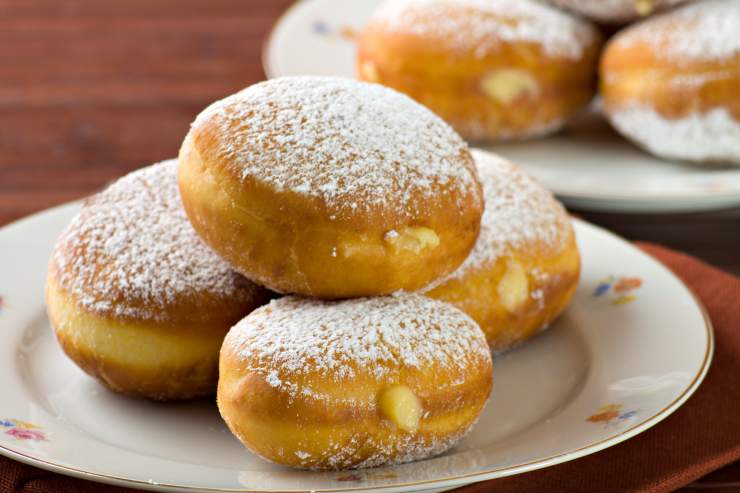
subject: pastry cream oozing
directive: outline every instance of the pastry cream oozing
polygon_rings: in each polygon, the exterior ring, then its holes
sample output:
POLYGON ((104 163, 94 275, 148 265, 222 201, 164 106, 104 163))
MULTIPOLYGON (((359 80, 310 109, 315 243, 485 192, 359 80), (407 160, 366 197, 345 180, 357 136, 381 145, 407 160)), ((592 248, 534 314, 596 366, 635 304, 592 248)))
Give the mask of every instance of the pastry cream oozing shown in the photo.
POLYGON ((401 429, 408 432, 417 431, 422 414, 422 407, 420 402, 412 390, 405 386, 401 385, 397 385, 386 389, 381 392, 378 401, 379 409, 384 416, 392 421, 401 429))
POLYGON ((440 239, 433 229, 423 227, 407 227, 399 232, 394 230, 387 233, 384 238, 386 242, 394 253, 402 251, 408 251, 414 253, 419 253, 424 250, 436 248, 440 243, 440 239))
POLYGON ((485 75, 481 82, 481 89, 488 97, 501 104, 507 105, 525 95, 533 97, 537 95, 539 91, 539 87, 537 82, 533 76, 528 72, 523 70, 511 68, 504 68, 492 71, 485 75))
POLYGON ((521 263, 511 260, 507 264, 507 269, 500 281, 497 289, 501 303, 508 312, 514 312, 529 298, 529 284, 527 275, 521 263))
POLYGON ((635 9, 637 13, 641 16, 646 16, 650 14, 653 10, 653 4, 652 0, 635 0, 635 9))

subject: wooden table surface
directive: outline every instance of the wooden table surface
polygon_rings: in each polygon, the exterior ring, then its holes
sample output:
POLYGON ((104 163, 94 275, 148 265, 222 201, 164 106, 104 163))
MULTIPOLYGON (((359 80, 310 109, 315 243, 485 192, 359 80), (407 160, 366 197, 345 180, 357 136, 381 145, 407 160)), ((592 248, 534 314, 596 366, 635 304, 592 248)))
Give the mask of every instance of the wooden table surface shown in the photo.
MULTIPOLYGON (((110 0, 0 0, 0 226, 26 215, 92 193, 116 177, 141 166, 176 155, 182 139, 195 115, 212 101, 265 78, 260 61, 262 41, 279 14, 292 2, 288 0, 129 0, 123 3, 110 0)), ((717 213, 649 216, 577 212, 586 219, 606 227, 630 239, 648 240, 690 253, 729 271, 740 274, 740 210, 717 213)), ((740 480, 740 466, 733 466, 729 479, 740 480)), ((727 482, 728 473, 718 477, 727 482)))

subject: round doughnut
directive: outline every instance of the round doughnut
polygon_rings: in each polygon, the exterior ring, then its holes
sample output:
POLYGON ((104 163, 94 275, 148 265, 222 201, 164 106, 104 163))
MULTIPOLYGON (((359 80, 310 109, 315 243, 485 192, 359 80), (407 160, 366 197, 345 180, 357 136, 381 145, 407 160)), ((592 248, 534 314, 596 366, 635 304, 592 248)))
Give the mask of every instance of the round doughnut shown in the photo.
POLYGON ((273 462, 302 469, 330 470, 369 467, 413 461, 443 453, 463 437, 475 423, 486 402, 492 387, 492 360, 484 335, 472 319, 451 305, 416 294, 401 294, 394 296, 331 301, 292 297, 275 300, 246 317, 229 332, 222 347, 217 402, 222 416, 233 433, 254 453, 273 462))
POLYGON ((485 207, 479 237, 469 257, 455 272, 434 282, 423 291, 427 296, 453 304, 468 314, 480 325, 493 351, 500 352, 520 343, 536 334, 560 314, 572 298, 578 283, 580 268, 580 258, 573 228, 567 213, 557 200, 519 167, 490 153, 474 150, 473 155, 476 162, 484 193, 485 207))
POLYGON ((407 97, 383 86, 336 78, 288 77, 259 83, 210 106, 197 117, 181 148, 179 180, 185 208, 194 226, 206 242, 248 278, 275 291, 324 298, 339 298, 387 294, 400 290, 416 290, 456 268, 464 260, 477 238, 483 204, 472 158, 464 141, 443 121, 407 97))
POLYGON ((664 158, 703 163, 740 164, 740 7, 736 0, 708 0, 684 6, 648 19, 617 34, 607 46, 601 64, 601 89, 606 114, 615 128, 623 135, 651 153, 664 158))
POLYGON ((691 0, 545 0, 553 5, 564 8, 598 22, 608 24, 623 24, 673 7, 691 0))
POLYGON ((190 225, 181 206, 177 184, 177 160, 170 160, 131 173, 89 199, 58 240, 51 256, 46 292, 48 313, 57 338, 64 352, 81 368, 113 391, 159 400, 183 399, 215 393, 219 348, 229 328, 252 310, 268 300, 268 293, 236 273, 202 242, 190 225))
POLYGON ((596 63, 601 43, 601 34, 590 23, 533 0, 388 0, 377 9, 359 37, 356 68, 359 79, 384 84, 405 93, 434 111, 449 123, 464 137, 470 140, 511 139, 534 137, 557 131, 573 115, 592 100, 596 85, 596 63))

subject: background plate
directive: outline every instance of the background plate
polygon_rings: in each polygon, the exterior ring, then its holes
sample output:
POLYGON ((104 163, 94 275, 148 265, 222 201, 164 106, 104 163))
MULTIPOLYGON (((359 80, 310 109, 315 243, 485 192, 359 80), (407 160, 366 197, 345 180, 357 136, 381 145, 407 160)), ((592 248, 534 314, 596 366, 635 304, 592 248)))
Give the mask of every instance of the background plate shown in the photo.
POLYGON ((348 472, 318 473, 291 470, 267 463, 248 453, 226 429, 212 399, 176 404, 159 404, 127 398, 105 390, 66 359, 56 343, 46 317, 43 296, 47 260, 55 239, 80 206, 76 203, 48 210, 0 230, 0 333, 4 334, 0 351, 0 453, 40 467, 93 480, 161 490, 233 491, 318 491, 335 490, 430 491, 533 470, 584 456, 623 441, 657 423, 681 405, 698 386, 708 368, 713 346, 711 329, 701 307, 684 285, 663 266, 628 243, 585 222, 575 222, 583 263, 582 281, 571 306, 553 327, 527 344, 496 359, 493 395, 475 430, 459 446, 441 457, 400 466, 348 472))
MULTIPOLYGON (((599 115, 589 114, 562 133, 545 139, 492 145, 486 148, 511 159, 523 166, 570 207, 599 211, 643 213, 702 211, 740 206, 740 168, 714 168, 660 160, 638 149, 617 135, 599 115)), ((353 37, 362 27, 380 0, 304 0, 295 4, 277 23, 265 44, 263 52, 263 64, 268 77, 311 74, 354 78, 355 53, 353 37)))

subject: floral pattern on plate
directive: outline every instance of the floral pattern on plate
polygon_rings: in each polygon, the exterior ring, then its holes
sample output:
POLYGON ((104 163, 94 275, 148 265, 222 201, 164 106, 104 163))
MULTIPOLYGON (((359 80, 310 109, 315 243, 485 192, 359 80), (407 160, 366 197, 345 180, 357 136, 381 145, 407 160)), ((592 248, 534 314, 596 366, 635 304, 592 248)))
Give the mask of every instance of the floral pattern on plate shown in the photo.
POLYGON ((311 23, 311 28, 312 32, 321 36, 337 38, 343 40, 352 40, 356 37, 357 33, 355 29, 347 26, 334 27, 325 21, 320 19, 311 23))
POLYGON ((637 410, 623 410, 624 405, 612 403, 601 406, 596 413, 586 418, 586 421, 593 423, 602 423, 607 426, 621 421, 625 421, 636 416, 638 412, 637 410))
POLYGON ((637 299, 636 291, 640 289, 643 284, 643 280, 638 277, 622 277, 610 276, 601 280, 594 290, 593 296, 597 298, 606 298, 610 300, 611 304, 616 305, 624 305, 632 302, 637 299))
POLYGON ((25 421, 5 418, 0 420, 0 428, 4 428, 3 433, 18 440, 47 441, 46 435, 41 431, 39 426, 25 421))

